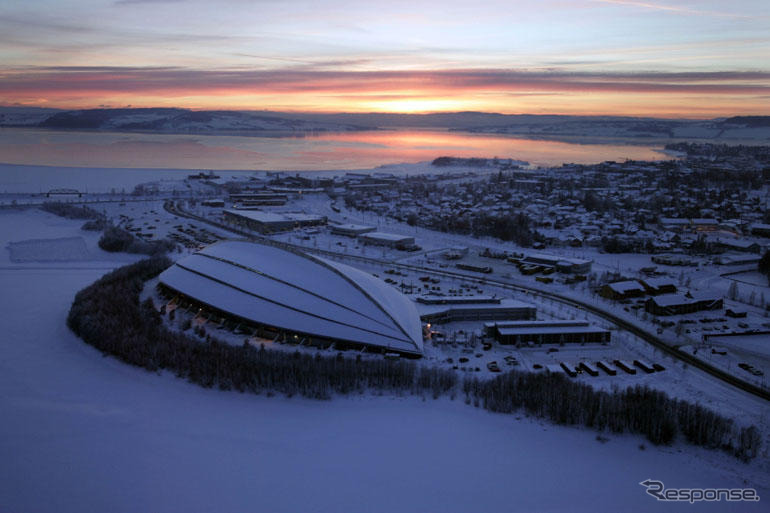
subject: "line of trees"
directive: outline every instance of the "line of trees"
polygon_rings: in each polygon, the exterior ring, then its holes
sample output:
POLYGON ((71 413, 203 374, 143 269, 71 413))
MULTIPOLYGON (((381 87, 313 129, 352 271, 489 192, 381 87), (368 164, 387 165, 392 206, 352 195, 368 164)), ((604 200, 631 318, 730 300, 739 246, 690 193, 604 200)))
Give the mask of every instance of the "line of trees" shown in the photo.
POLYGON ((92 231, 100 231, 104 229, 108 226, 108 222, 103 214, 87 206, 83 205, 70 204, 62 202, 44 202, 40 207, 42 210, 67 219, 87 220, 81 229, 92 231))
POLYGON ((141 240, 125 229, 112 225, 104 214, 84 205, 71 204, 60 202, 46 202, 41 205, 41 209, 52 214, 69 219, 84 219, 88 221, 80 228, 89 231, 104 231, 97 245, 104 250, 110 252, 124 252, 154 256, 171 251, 176 248, 176 243, 169 239, 163 239, 151 241, 141 240))
POLYGON ((78 219, 82 220, 87 219, 96 219, 103 216, 101 213, 87 206, 78 205, 55 201, 48 201, 50 202, 45 202, 40 206, 41 210, 51 213, 58 216, 70 219, 78 219))
MULTIPOLYGON (((297 395, 317 399, 329 399, 335 394, 343 395, 366 392, 441 396, 456 393, 459 386, 456 372, 406 361, 374 360, 336 356, 269 350, 254 347, 246 342, 241 347, 223 343, 200 331, 195 336, 167 329, 162 316, 150 298, 140 303, 139 297, 146 281, 158 275, 172 263, 167 257, 154 257, 115 270, 77 294, 66 321, 71 330, 90 345, 125 362, 153 371, 166 370, 201 386, 255 393, 297 395)), ((762 440, 756 427, 737 427, 732 421, 698 405, 670 398, 662 392, 639 386, 619 391, 602 391, 555 374, 512 371, 490 380, 470 378, 461 383, 467 402, 494 412, 507 413, 523 410, 532 415, 565 425, 581 425, 600 431, 641 434, 655 444, 670 444, 679 436, 695 445, 726 450, 747 461, 756 456, 762 440)))
POLYGON ((98 242, 99 247, 104 250, 110 252, 125 252, 137 254, 151 255, 159 255, 174 250, 176 245, 171 239, 162 239, 150 241, 146 241, 139 239, 128 231, 119 227, 112 225, 107 225, 101 237, 98 242))
POLYGON ((510 413, 522 410, 531 415, 562 425, 580 425, 601 431, 644 435, 652 444, 671 444, 679 435, 693 445, 726 450, 745 462, 755 458, 761 446, 761 436, 756 426, 742 427, 734 425, 733 421, 697 404, 668 397, 666 393, 643 386, 637 386, 611 391, 597 390, 589 385, 575 382, 560 374, 511 371, 490 380, 481 380, 474 377, 463 380, 463 391, 467 402, 493 412, 510 413))
POLYGON ((140 303, 139 296, 145 281, 157 275, 171 264, 167 257, 155 257, 124 267, 110 273, 77 294, 68 316, 68 326, 87 343, 128 363, 154 371, 164 369, 203 387, 217 387, 224 390, 294 394, 317 399, 328 399, 334 394, 346 394, 374 390, 413 394, 431 393, 436 398, 456 388, 457 380, 455 373, 447 370, 417 366, 414 362, 358 359, 296 352, 274 351, 249 345, 233 346, 206 335, 204 341, 166 328, 159 313, 150 300, 140 303))

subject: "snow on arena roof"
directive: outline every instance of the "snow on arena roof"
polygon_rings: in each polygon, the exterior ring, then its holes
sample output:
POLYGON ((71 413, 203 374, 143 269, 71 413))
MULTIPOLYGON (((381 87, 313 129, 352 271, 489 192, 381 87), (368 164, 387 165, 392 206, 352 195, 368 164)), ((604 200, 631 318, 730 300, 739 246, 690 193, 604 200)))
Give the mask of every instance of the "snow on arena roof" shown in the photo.
POLYGON ((421 326, 417 310, 411 301, 387 284, 360 270, 332 261, 302 253, 249 242, 225 241, 210 246, 179 261, 160 275, 161 283, 201 302, 253 322, 308 335, 383 347, 391 350, 421 354, 423 349, 421 326))

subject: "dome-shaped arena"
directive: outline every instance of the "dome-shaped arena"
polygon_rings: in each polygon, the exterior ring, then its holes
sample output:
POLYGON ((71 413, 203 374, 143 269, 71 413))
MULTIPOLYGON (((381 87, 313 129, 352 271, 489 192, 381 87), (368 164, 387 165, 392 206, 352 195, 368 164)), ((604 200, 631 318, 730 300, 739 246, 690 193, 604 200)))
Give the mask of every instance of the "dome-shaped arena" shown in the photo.
POLYGON ((290 337, 317 343, 332 343, 347 347, 363 347, 406 355, 421 356, 423 351, 421 323, 415 306, 408 298, 372 275, 349 266, 320 257, 267 245, 238 241, 223 241, 180 260, 160 275, 160 287, 167 292, 256 327, 258 331, 280 339, 290 337))

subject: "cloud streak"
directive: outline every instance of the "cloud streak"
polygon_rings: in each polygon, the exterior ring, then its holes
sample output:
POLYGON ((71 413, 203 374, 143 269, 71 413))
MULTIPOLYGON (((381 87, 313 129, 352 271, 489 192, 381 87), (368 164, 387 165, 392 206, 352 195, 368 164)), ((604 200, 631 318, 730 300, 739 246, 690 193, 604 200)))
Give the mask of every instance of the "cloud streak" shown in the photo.
POLYGON ((447 69, 424 71, 338 71, 300 67, 286 70, 210 69, 191 69, 180 67, 51 66, 35 67, 0 68, 0 104, 30 103, 67 107, 91 107, 122 102, 145 106, 162 105, 196 108, 201 107, 245 108, 252 107, 331 111, 394 110, 398 111, 445 110, 475 108, 505 112, 527 108, 527 98, 551 98, 545 108, 554 113, 569 111, 581 105, 601 109, 629 107, 626 114, 643 103, 652 113, 659 104, 661 112, 697 110, 697 102, 721 100, 728 110, 741 103, 755 113, 769 113, 760 98, 770 95, 770 72, 756 71, 689 72, 672 73, 652 72, 628 73, 598 72, 574 72, 556 69, 543 71, 494 69, 447 69))
POLYGON ((5 69, 1 71, 0 91, 7 93, 26 91, 76 93, 86 91, 98 91, 120 93, 158 93, 181 92, 207 94, 232 90, 262 92, 342 92, 399 91, 415 89, 520 91, 524 90, 547 91, 620 92, 763 94, 770 92, 770 72, 751 71, 697 72, 668 73, 658 72, 624 73, 502 70, 468 69, 423 71, 335 71, 313 70, 200 70, 175 67, 124 67, 52 66, 5 69))
POLYGON ((660 11, 685 15, 710 16, 714 17, 744 19, 751 19, 752 17, 745 15, 720 11, 702 10, 670 5, 631 0, 593 0, 600 3, 639 8, 660 11))

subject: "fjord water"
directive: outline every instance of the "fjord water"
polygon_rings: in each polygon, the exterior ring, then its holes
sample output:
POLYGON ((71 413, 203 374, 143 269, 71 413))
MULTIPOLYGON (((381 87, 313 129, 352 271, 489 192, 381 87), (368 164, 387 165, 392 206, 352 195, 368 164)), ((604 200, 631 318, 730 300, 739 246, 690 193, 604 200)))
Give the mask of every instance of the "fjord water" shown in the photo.
POLYGON ((408 129, 331 133, 303 134, 292 136, 256 136, 56 131, 34 129, 0 128, 0 163, 44 166, 240 170, 287 170, 306 171, 366 169, 388 164, 430 161, 439 156, 514 158, 542 166, 559 165, 563 163, 594 163, 609 160, 658 160, 664 157, 661 144, 632 144, 613 142, 594 144, 582 144, 543 140, 532 140, 513 136, 419 129, 408 129))

